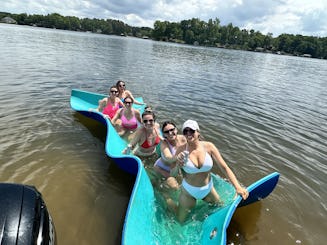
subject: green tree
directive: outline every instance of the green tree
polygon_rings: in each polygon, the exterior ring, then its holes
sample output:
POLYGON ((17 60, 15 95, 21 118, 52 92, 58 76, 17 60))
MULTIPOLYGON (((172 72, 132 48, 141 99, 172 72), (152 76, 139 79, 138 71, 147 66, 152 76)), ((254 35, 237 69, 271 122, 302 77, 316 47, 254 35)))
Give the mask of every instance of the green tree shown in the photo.
POLYGON ((193 31, 189 29, 185 31, 185 35, 184 39, 187 44, 193 44, 195 40, 195 36, 193 31))
POLYGON ((71 16, 69 16, 67 17, 69 25, 69 29, 72 30, 76 31, 81 30, 81 23, 79 18, 71 16))

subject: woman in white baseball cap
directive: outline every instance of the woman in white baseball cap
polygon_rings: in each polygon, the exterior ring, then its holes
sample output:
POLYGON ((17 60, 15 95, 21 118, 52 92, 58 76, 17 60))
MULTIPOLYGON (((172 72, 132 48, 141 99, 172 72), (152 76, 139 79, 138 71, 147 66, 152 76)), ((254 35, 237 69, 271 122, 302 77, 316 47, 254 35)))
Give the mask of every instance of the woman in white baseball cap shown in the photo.
POLYGON ((181 168, 183 174, 183 178, 181 191, 178 204, 172 203, 171 199, 169 204, 176 212, 177 218, 180 222, 184 222, 189 212, 195 205, 198 198, 208 202, 218 204, 220 203, 220 198, 214 186, 210 173, 214 164, 219 164, 225 171, 228 177, 235 188, 237 193, 241 195, 244 200, 248 197, 248 191, 240 185, 237 179, 222 157, 219 151, 213 143, 206 141, 200 141, 200 129, 198 123, 193 120, 187 120, 183 125, 182 130, 187 142, 187 143, 179 147, 176 151, 176 158, 177 162, 176 166, 172 169, 171 174, 176 175, 181 168))

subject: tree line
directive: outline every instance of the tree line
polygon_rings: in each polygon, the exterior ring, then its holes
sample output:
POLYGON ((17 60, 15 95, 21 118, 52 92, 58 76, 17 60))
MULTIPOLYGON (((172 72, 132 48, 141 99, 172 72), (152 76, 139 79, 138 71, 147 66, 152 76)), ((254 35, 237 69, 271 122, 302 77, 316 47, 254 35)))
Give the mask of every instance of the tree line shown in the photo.
POLYGON ((293 55, 304 56, 327 59, 327 37, 322 38, 318 37, 287 34, 282 34, 275 38, 274 38, 272 32, 265 35, 258 31, 242 29, 242 30, 231 23, 225 26, 220 25, 219 19, 210 19, 206 22, 196 18, 188 20, 184 20, 180 22, 156 21, 154 24, 154 29, 152 32, 152 37, 156 40, 163 40, 206 46, 220 47, 254 51, 269 52, 291 54, 293 55))
POLYGON ((266 35, 252 29, 251 30, 241 29, 231 23, 227 25, 221 25, 219 19, 210 19, 206 22, 196 18, 185 20, 179 22, 155 21, 154 28, 144 27, 132 27, 119 20, 107 19, 98 19, 80 18, 72 16, 62 16, 56 13, 45 15, 12 14, 8 13, 0 12, 0 20, 4 17, 12 17, 19 25, 31 25, 41 27, 62 29, 66 30, 90 32, 114 35, 119 35, 149 38, 159 41, 165 41, 195 45, 236 49, 254 51, 293 55, 327 59, 327 37, 318 37, 288 34, 282 34, 275 38, 271 32, 266 35))
POLYGON ((13 14, 2 12, 0 12, 0 20, 5 17, 9 17, 13 19, 20 25, 26 25, 49 28, 54 28, 58 29, 75 31, 88 32, 98 33, 112 35, 126 35, 138 37, 148 36, 152 29, 147 27, 133 27, 128 25, 123 22, 118 20, 108 19, 107 20, 101 19, 80 18, 72 16, 63 16, 57 13, 54 13, 46 15, 40 15, 36 14, 32 15, 29 15, 25 13, 17 14, 13 14))

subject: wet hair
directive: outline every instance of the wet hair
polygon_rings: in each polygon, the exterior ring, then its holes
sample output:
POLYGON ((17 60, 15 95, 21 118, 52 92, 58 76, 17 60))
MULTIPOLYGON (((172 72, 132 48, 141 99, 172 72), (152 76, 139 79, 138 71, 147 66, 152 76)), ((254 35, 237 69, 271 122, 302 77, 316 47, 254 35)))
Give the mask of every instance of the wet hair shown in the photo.
POLYGON ((177 129, 176 124, 174 122, 170 121, 164 121, 162 125, 161 131, 163 132, 165 127, 166 127, 166 126, 171 124, 172 125, 177 129))
POLYGON ((155 122, 156 118, 156 117, 153 111, 151 110, 152 111, 147 110, 149 111, 144 111, 142 114, 142 120, 144 116, 148 115, 152 115, 155 122))
POLYGON ((125 104, 126 99, 130 99, 132 102, 133 104, 134 102, 134 101, 132 97, 130 96, 126 96, 123 101, 125 104))

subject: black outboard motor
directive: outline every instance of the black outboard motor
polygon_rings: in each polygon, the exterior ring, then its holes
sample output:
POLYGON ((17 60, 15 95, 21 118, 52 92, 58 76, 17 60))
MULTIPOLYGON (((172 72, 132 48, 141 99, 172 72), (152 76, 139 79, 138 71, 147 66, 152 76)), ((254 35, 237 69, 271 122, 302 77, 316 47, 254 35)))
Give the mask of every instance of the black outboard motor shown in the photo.
POLYGON ((26 185, 4 183, 0 183, 0 245, 51 245, 56 244, 55 237, 55 229, 50 215, 42 198, 42 196, 35 187, 26 185))

